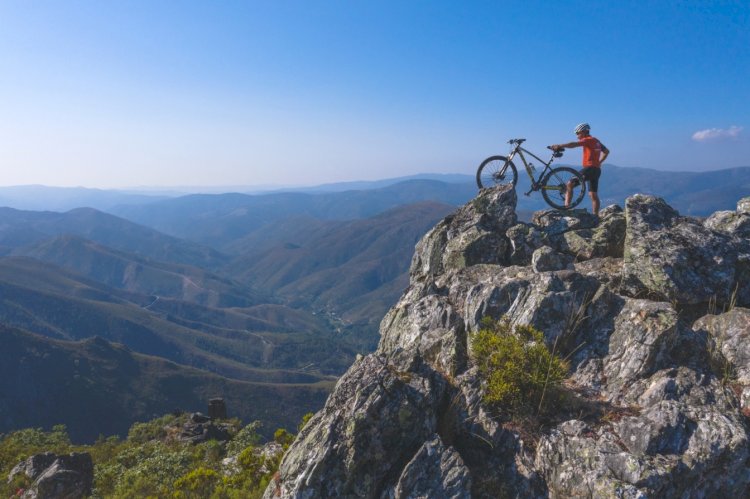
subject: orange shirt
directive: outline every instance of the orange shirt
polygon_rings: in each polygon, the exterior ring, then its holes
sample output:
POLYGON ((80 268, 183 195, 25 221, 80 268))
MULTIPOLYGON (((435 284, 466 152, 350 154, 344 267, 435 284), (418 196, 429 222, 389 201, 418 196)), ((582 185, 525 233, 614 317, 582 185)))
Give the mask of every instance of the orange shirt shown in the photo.
POLYGON ((589 167, 600 167, 600 159, 602 151, 604 147, 599 140, 591 136, 586 136, 579 140, 579 144, 583 146, 583 160, 582 164, 584 168, 589 167))

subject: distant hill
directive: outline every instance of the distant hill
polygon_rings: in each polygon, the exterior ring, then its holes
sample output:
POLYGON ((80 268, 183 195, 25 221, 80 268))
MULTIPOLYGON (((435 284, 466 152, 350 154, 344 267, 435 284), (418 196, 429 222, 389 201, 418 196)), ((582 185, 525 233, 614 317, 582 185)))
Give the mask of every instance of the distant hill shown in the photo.
POLYGON ((395 301, 408 283, 407 273, 415 243, 436 223, 454 210, 450 205, 431 202, 425 202, 395 208, 370 218, 347 221, 317 221, 304 218, 288 219, 278 224, 268 226, 236 242, 231 248, 233 252, 241 253, 226 269, 227 273, 264 289, 270 290, 294 304, 306 303, 316 309, 326 310, 341 316, 347 322, 363 325, 377 326, 384 313, 395 301))
MULTIPOLYGON (((334 194, 349 191, 369 191, 386 189, 395 185, 415 181, 433 181, 438 183, 473 186, 476 165, 472 165, 469 172, 450 174, 421 174, 378 180, 330 183, 313 186, 279 188, 242 186, 226 187, 220 190, 215 187, 177 187, 168 189, 141 188, 112 190, 102 189, 49 187, 37 185, 0 187, 0 205, 21 210, 50 211, 66 211, 80 207, 89 207, 115 214, 149 225, 134 206, 165 202, 178 198, 197 196, 196 200, 205 195, 189 195, 196 192, 216 193, 212 196, 225 196, 221 193, 235 192, 239 196, 269 196, 284 203, 288 198, 275 196, 314 194, 334 194)), ((702 172, 665 171, 646 168, 623 167, 607 164, 602 189, 607 191, 611 203, 621 203, 624 198, 636 192, 656 194, 670 202, 677 200, 682 206, 682 211, 703 215, 714 211, 715 200, 731 197, 733 182, 737 182, 738 189, 747 188, 749 166, 702 172)), ((521 197, 520 210, 533 210, 543 208, 541 198, 535 195, 527 200, 521 197)), ((519 193, 528 191, 528 178, 519 161, 515 163, 519 170, 519 193)), ((430 200, 454 204, 445 198, 417 196, 403 203, 430 200)), ((173 235, 182 235, 178 232, 171 232, 160 214, 160 220, 153 226, 173 235)), ((560 165, 579 167, 577 163, 561 162, 560 165)), ((578 159, 571 152, 564 159, 578 159)), ((454 203, 462 204, 469 198, 454 203)))
POLYGON ((152 202, 185 194, 180 192, 161 193, 147 192, 132 192, 121 190, 97 189, 78 187, 54 187, 39 185, 24 185, 18 186, 0 187, 0 207, 9 207, 21 210, 46 211, 58 211, 62 212, 81 207, 89 207, 105 211, 121 204, 139 204, 152 202))
POLYGON ((13 249, 38 243, 59 235, 76 235, 117 250, 129 252, 141 257, 162 261, 192 265, 210 269, 226 262, 227 258, 216 250, 188 241, 169 236, 152 229, 112 215, 88 208, 78 208, 65 213, 24 211, 7 208, 0 208, 0 254, 9 252, 13 249))
POLYGON ((174 236, 188 239, 224 251, 237 240, 266 225, 290 218, 305 216, 323 220, 350 220, 370 217, 399 206, 428 200, 453 205, 462 204, 476 195, 476 187, 469 184, 458 184, 427 180, 410 180, 378 189, 315 194, 291 192, 257 195, 232 194, 210 195, 191 195, 141 206, 119 207, 112 211, 116 215, 174 236))
POLYGON ((209 370, 233 378, 255 381, 290 382, 321 380, 320 375, 301 371, 301 367, 314 366, 315 371, 330 374, 341 373, 350 363, 357 351, 335 338, 324 318, 280 306, 268 305, 245 308, 211 308, 185 302, 117 290, 54 266, 26 258, 0 258, 0 323, 58 339, 77 340, 97 336, 126 345, 134 351, 162 357, 183 364, 209 370))
POLYGON ((268 303, 270 298, 238 283, 193 266, 156 261, 113 249, 75 235, 65 234, 31 245, 15 249, 10 254, 26 256, 51 263, 89 278, 115 288, 163 298, 171 298, 214 307, 248 307, 261 303, 268 303))
MULTIPOLYGON (((637 193, 651 194, 663 198, 683 215, 706 216, 716 211, 725 210, 734 210, 738 200, 750 193, 750 167, 744 167, 706 172, 670 172, 642 168, 622 167, 607 164, 603 166, 599 193, 603 207, 613 203, 623 206, 626 198, 637 193)), ((517 190, 519 197, 518 210, 533 211, 547 208, 540 193, 532 193, 528 198, 522 194, 529 190, 528 176, 519 170, 519 184, 517 190)), ((584 199, 582 205, 590 210, 590 200, 584 199)))
POLYGON ((261 420, 264 424, 266 433, 279 426, 294 428, 304 413, 321 407, 333 382, 302 385, 276 385, 237 381, 134 352, 121 345, 113 344, 99 337, 73 342, 56 340, 0 325, 0 394, 0 433, 24 427, 48 427, 65 422, 73 441, 90 443, 100 435, 125 435, 132 422, 147 420, 175 410, 200 411, 205 413, 208 399, 219 396, 225 399, 231 417, 238 417, 246 421, 261 420))

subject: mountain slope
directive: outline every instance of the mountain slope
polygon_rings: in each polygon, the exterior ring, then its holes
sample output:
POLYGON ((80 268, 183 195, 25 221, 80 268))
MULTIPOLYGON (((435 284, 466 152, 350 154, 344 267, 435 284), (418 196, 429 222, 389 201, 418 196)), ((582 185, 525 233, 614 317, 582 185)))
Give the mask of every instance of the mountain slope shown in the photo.
POLYGON ((271 300, 248 287, 193 266, 160 262, 109 248, 77 236, 66 234, 36 244, 15 249, 11 254, 26 256, 54 264, 112 287, 144 294, 177 299, 214 307, 247 307, 271 300))
POLYGON ((330 382, 307 385, 279 385, 252 383, 233 380, 157 358, 136 353, 98 337, 76 342, 54 340, 0 325, 0 394, 0 433, 19 428, 44 427, 65 423, 73 440, 90 442, 100 435, 124 435, 133 422, 146 420, 176 410, 205 411, 210 397, 224 397, 230 416, 240 418, 247 422, 257 420, 264 422, 266 433, 279 426, 294 427, 303 414, 320 406, 331 386, 330 382))
POLYGON ((220 373, 226 376, 247 380, 284 381, 315 380, 317 375, 297 371, 301 367, 313 364, 319 372, 336 373, 346 368, 356 352, 333 337, 326 322, 312 315, 271 305, 247 308, 219 309, 116 290, 48 264, 25 258, 1 258, 0 263, 0 322, 54 338, 74 340, 98 336, 126 345, 133 350, 220 373))
POLYGON ((453 206, 427 202, 399 207, 370 218, 348 221, 316 221, 292 219, 262 230, 234 244, 234 252, 244 247, 244 254, 231 262, 226 271, 237 278, 273 291, 294 304, 303 304, 341 316, 345 322, 373 328, 382 314, 394 302, 407 283, 406 273, 414 245, 435 222, 452 211, 453 206))
POLYGON ((412 180, 377 189, 317 194, 297 193, 281 193, 257 195, 230 194, 214 195, 193 195, 146 205, 118 208, 112 211, 117 215, 177 237, 181 237, 225 251, 233 242, 265 226, 292 217, 306 216, 322 220, 349 220, 370 217, 398 206, 428 200, 454 205, 464 202, 474 194, 475 188, 469 184, 451 184, 430 180, 412 180))
POLYGON ((0 250, 4 247, 6 253, 15 248, 41 242, 55 236, 66 235, 75 235, 114 249, 131 253, 142 257, 161 261, 192 265, 208 269, 219 266, 226 261, 226 257, 217 251, 195 243, 168 236, 150 228, 89 208, 79 208, 65 213, 21 211, 8 208, 0 208, 0 250))

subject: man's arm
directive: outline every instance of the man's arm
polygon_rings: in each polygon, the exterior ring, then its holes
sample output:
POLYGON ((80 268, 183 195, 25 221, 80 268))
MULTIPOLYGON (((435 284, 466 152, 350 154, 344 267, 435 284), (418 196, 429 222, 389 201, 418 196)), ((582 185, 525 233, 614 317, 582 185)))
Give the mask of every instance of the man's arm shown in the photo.
POLYGON ((605 160, 608 156, 610 152, 606 146, 600 142, 601 150, 602 150, 602 154, 600 158, 600 164, 603 164, 605 160))
POLYGON ((559 149, 569 148, 573 148, 582 146, 582 143, 578 141, 574 142, 572 142, 564 144, 556 144, 548 147, 554 150, 559 149))

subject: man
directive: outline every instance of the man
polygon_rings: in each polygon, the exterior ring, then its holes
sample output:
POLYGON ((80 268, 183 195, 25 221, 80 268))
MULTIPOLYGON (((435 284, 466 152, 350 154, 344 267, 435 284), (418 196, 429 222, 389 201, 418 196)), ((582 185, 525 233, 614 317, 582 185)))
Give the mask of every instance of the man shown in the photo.
MULTIPOLYGON (((589 195, 592 203, 592 210, 595 216, 599 216, 600 201, 598 195, 598 184, 601 171, 601 165, 609 154, 609 150, 597 139, 590 135, 590 127, 588 123, 582 123, 575 127, 574 131, 578 138, 577 141, 564 144, 558 144, 550 146, 553 150, 568 148, 583 147, 583 169, 579 172, 588 184, 589 195)), ((574 179, 567 184, 565 203, 569 206, 572 195, 572 190, 577 184, 577 180, 574 179)))

